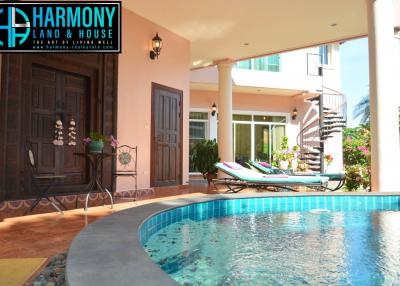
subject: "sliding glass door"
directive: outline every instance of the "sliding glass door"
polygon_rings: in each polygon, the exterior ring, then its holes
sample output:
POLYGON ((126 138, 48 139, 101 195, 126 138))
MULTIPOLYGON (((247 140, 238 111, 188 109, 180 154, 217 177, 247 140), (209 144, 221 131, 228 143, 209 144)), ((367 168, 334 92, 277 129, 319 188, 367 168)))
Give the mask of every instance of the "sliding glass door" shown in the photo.
POLYGON ((259 124, 255 124, 254 129, 254 160, 259 161, 270 161, 271 150, 270 141, 271 141, 270 134, 271 134, 269 125, 259 124))
POLYGON ((235 161, 241 163, 246 162, 251 159, 251 129, 252 125, 247 123, 235 123, 234 126, 234 132, 235 136, 234 137, 235 161))
POLYGON ((281 149, 281 145, 283 138, 285 135, 285 126, 279 125, 272 125, 271 128, 271 139, 272 145, 271 143, 272 148, 271 153, 271 161, 274 159, 273 156, 274 151, 280 149, 281 149))
POLYGON ((270 162, 273 161, 273 152, 278 149, 279 149, 283 138, 285 134, 286 117, 282 116, 271 116, 239 114, 235 114, 233 117, 233 128, 234 158, 237 163, 244 163, 249 160, 264 161, 270 162))

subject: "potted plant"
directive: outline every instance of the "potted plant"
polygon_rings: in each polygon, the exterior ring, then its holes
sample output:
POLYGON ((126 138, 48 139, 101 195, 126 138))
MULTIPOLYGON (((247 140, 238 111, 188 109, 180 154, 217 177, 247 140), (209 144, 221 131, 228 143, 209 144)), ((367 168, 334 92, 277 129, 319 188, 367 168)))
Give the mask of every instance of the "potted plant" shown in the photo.
POLYGON ((217 168, 213 165, 221 160, 218 156, 218 146, 215 140, 203 140, 194 145, 192 153, 192 160, 195 167, 203 176, 204 179, 207 179, 209 185, 213 178, 216 178, 217 168))
POLYGON ((291 155, 289 150, 280 150, 280 155, 278 156, 279 160, 279 168, 283 170, 287 170, 289 168, 290 158, 291 160, 291 155))
POLYGON ((290 162, 293 157, 293 152, 289 149, 288 144, 288 137, 284 136, 282 139, 281 146, 280 145, 281 148, 275 151, 274 152, 274 157, 275 163, 279 168, 283 170, 287 170, 289 167, 290 162))
POLYGON ((112 135, 108 138, 102 134, 97 132, 90 132, 88 137, 83 139, 84 143, 89 146, 89 152, 96 153, 100 153, 103 151, 104 147, 104 142, 109 142, 112 148, 116 148, 118 144, 118 142, 112 135))

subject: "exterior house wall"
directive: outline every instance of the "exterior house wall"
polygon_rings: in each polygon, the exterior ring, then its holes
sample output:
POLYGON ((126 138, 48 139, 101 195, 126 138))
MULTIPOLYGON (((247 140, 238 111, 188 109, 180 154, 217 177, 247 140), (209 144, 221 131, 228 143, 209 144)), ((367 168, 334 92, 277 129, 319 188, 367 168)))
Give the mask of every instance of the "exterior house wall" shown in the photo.
POLYGON ((400 0, 394 0, 393 4, 394 6, 394 10, 393 8, 394 14, 394 23, 395 21, 394 26, 396 27, 400 27, 400 0))
MULTIPOLYGON (((257 70, 235 69, 232 70, 233 85, 240 86, 261 87, 301 90, 305 90, 311 92, 316 92, 321 89, 322 83, 321 78, 317 76, 307 74, 308 68, 313 72, 317 72, 319 47, 315 48, 310 48, 293 51, 280 54, 280 72, 261 71, 257 70)), ((330 59, 333 63, 328 65, 324 65, 324 70, 326 69, 328 73, 325 77, 325 81, 329 77, 335 76, 333 82, 326 82, 336 87, 340 86, 340 73, 337 72, 340 67, 340 58, 339 45, 330 45, 330 59)), ((192 71, 190 77, 190 82, 195 83, 218 85, 218 71, 216 67, 210 67, 192 71)))
POLYGON ((340 61, 340 46, 338 45, 331 45, 330 48, 330 60, 328 65, 324 65, 323 70, 324 75, 323 80, 323 85, 326 87, 339 91, 341 90, 341 74, 340 72, 341 68, 340 61))
MULTIPOLYGON (((304 96, 288 97, 260 94, 233 93, 233 110, 238 112, 243 111, 274 113, 282 114, 288 116, 288 122, 286 131, 289 141, 289 145, 292 146, 297 144, 297 136, 301 129, 304 126, 317 118, 317 114, 312 104, 308 102, 304 101, 304 96), (297 109, 299 114, 296 120, 292 120, 290 115, 295 106, 297 109)), ((217 91, 207 91, 191 90, 190 101, 190 107, 195 109, 206 110, 210 110, 213 103, 217 101, 218 93, 217 91)), ((210 125, 216 124, 216 120, 215 123, 210 122, 210 125)), ((209 126, 212 131, 214 126, 209 126)), ((212 139, 217 137, 210 136, 212 139)))
MULTIPOLYGON (((319 47, 304 49, 280 54, 280 72, 261 71, 241 69, 232 69, 233 86, 274 88, 285 90, 293 90, 294 96, 280 96, 276 94, 250 93, 233 92, 233 111, 248 111, 270 113, 285 113, 288 117, 286 132, 290 146, 296 145, 299 132, 311 122, 318 119, 318 106, 305 100, 321 92, 323 86, 340 92, 341 88, 340 69, 340 44, 329 45, 329 64, 323 66, 324 77, 308 75, 308 70, 318 69, 319 61, 319 47), (298 116, 296 120, 292 120, 290 114, 295 107, 298 111, 298 116)), ((193 86, 190 97, 190 109, 210 110, 213 103, 218 101, 218 91, 208 90, 202 90, 195 84, 203 84, 207 86, 216 86, 218 82, 218 70, 214 67, 191 71, 191 82, 193 86)), ((342 135, 337 133, 325 142, 325 154, 332 154, 335 159, 329 167, 329 171, 335 172, 342 171, 343 166, 342 149, 342 135)), ((215 118, 211 118, 209 127, 211 138, 214 138, 216 122, 215 118)), ((328 93, 333 91, 323 89, 328 93)))
MULTIPOLYGON (((183 156, 183 176, 182 181, 185 185, 188 180, 188 144, 184 144, 188 141, 188 121, 184 118, 188 118, 189 102, 189 72, 190 42, 183 38, 151 22, 126 9, 123 9, 122 26, 122 52, 119 57, 118 105, 118 139, 121 144, 138 146, 138 188, 150 188, 151 117, 151 86, 152 82, 175 88, 183 91, 183 136, 182 140, 183 156), (163 46, 160 57, 156 60, 150 60, 149 55, 149 49, 151 45, 151 40, 157 32, 163 40, 163 46)), ((118 178, 117 191, 132 190, 133 183, 131 178, 118 178)))

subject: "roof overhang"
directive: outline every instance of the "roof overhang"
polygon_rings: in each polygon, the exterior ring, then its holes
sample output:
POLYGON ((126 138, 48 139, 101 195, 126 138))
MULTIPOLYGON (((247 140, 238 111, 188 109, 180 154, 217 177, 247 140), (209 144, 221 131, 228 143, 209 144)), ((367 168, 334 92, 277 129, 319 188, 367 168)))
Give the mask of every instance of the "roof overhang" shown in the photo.
POLYGON ((157 1, 127 0, 123 2, 124 7, 158 24, 191 41, 191 69, 212 65, 218 60, 227 59, 236 60, 265 55, 333 42, 365 36, 367 32, 367 21, 365 0, 271 0, 201 0, 167 0, 157 1))

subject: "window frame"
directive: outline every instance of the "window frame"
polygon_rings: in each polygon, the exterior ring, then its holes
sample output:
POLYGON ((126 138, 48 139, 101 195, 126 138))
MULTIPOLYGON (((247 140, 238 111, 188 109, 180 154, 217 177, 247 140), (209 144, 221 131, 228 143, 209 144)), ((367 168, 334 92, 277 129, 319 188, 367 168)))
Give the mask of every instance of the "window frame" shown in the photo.
MULTIPOLYGON (((190 108, 189 111, 189 130, 190 128, 190 123, 193 122, 200 122, 205 123, 205 137, 204 139, 208 140, 210 137, 210 119, 211 113, 208 109, 200 108, 190 108), (192 112, 207 113, 207 119, 190 119, 190 113, 192 112)), ((189 175, 201 175, 201 173, 199 172, 190 172, 190 169, 189 171, 189 175)), ((190 130, 189 133, 189 139, 188 137, 189 145, 191 140, 190 135, 190 130)), ((193 138, 198 140, 201 138, 193 138)))
POLYGON ((240 61, 236 62, 234 66, 235 69, 244 70, 260 71, 271 72, 281 72, 282 68, 281 59, 281 54, 275 54, 273 55, 272 55, 261 57, 254 58, 240 61), (263 63, 264 66, 263 69, 256 69, 256 61, 258 60, 263 60, 267 62, 263 63), (238 63, 243 62, 248 62, 249 60, 250 64, 249 68, 239 67, 237 65, 238 63), (278 57, 278 62, 277 64, 271 63, 270 59, 273 57, 278 57), (277 67, 277 70, 272 69, 271 67, 277 67))
MULTIPOLYGON (((269 141, 272 142, 272 134, 274 126, 284 126, 285 128, 284 135, 287 136, 287 131, 289 124, 289 113, 275 112, 250 111, 243 110, 233 110, 232 115, 236 114, 241 115, 251 115, 252 119, 251 121, 237 121, 232 119, 232 123, 233 127, 232 131, 233 139, 233 157, 235 161, 236 147, 236 142, 235 138, 236 134, 236 124, 246 124, 250 125, 251 131, 251 140, 250 144, 251 148, 250 152, 251 156, 250 156, 253 161, 255 158, 255 126, 260 125, 269 126, 269 141), (276 122, 254 121, 254 116, 280 116, 285 117, 286 121, 285 123, 276 122)), ((272 159, 273 147, 271 142, 270 144, 269 157, 269 161, 273 160, 272 159)))
POLYGON ((320 65, 324 65, 326 66, 331 64, 331 45, 320 45, 319 47, 319 51, 318 53, 320 57, 320 62, 319 60, 320 65))

